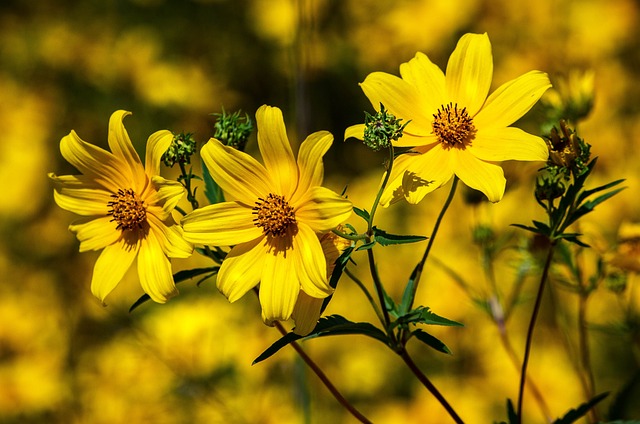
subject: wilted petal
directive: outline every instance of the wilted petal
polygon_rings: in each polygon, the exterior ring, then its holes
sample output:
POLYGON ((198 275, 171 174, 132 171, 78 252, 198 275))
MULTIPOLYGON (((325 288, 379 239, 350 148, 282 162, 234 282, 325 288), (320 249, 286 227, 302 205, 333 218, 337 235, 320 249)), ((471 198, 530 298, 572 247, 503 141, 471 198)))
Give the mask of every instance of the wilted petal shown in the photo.
POLYGON ((497 202, 501 200, 505 190, 506 182, 503 171, 501 167, 478 159, 468 152, 455 149, 450 149, 453 169, 456 175, 468 186, 484 193, 491 202, 497 202))
POLYGON ((502 161, 509 160, 532 161, 547 161, 549 154, 548 147, 542 138, 527 133, 520 129, 513 127, 500 127, 487 130, 485 129, 479 130, 470 146, 467 147, 467 151, 482 160, 489 161, 502 161))
POLYGON ((263 233, 262 229, 256 226, 253 220, 256 216, 251 209, 236 202, 224 202, 199 208, 183 217, 181 221, 184 231, 184 238, 192 243, 207 245, 230 246, 248 242, 261 237, 263 233))
POLYGON ((152 228, 145 238, 141 241, 138 256, 138 273, 141 285, 143 289, 155 302, 164 303, 170 298, 178 294, 173 278, 169 259, 166 257, 159 240, 152 228))
POLYGON ((304 224, 298 224, 298 231, 293 240, 293 259, 298 279, 303 290, 312 297, 323 298, 331 294, 333 290, 328 283, 326 260, 321 244, 313 230, 304 224))
POLYGON ((265 238, 263 237, 245 243, 235 245, 227 255, 221 266, 217 276, 217 287, 223 295, 225 295, 230 302, 234 302, 240 298, 248 291, 257 285, 261 278, 268 253, 268 248, 265 243, 265 238))
POLYGON ((351 202, 334 192, 324 187, 317 186, 308 191, 297 203, 295 211, 296 220, 305 224, 315 231, 319 232, 331 230, 347 220, 350 216, 352 212, 352 206, 351 202))
POLYGON ((126 272, 130 267, 138 252, 139 245, 128 245, 124 239, 120 239, 118 243, 112 244, 105 247, 95 264, 91 284, 91 290, 94 295, 104 303, 106 297, 117 285, 121 280, 126 272))

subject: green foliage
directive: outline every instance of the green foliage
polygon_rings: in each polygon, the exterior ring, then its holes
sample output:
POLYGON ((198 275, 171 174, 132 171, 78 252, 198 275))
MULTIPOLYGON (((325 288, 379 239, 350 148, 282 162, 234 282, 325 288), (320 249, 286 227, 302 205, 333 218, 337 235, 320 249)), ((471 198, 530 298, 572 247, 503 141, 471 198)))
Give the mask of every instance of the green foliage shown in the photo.
POLYGON ((205 195, 210 204, 215 204, 220 203, 225 201, 224 195, 221 188, 215 181, 212 177, 208 169, 202 160, 202 166, 203 178, 205 185, 205 195))
POLYGON ((390 234, 383 230, 379 229, 373 226, 374 241, 383 246, 387 246, 391 245, 413 243, 426 240, 428 237, 423 236, 409 235, 400 235, 390 234))
POLYGON ((598 403, 608 396, 608 392, 606 392, 596 396, 587 402, 584 403, 575 409, 569 410, 564 416, 553 421, 553 424, 569 424, 573 423, 584 416, 598 403))
POLYGON ((241 111, 237 111, 229 115, 223 109, 223 113, 214 113, 213 116, 217 117, 217 121, 214 125, 214 137, 226 145, 241 151, 244 151, 248 139, 253 130, 253 124, 248 114, 241 116, 241 111))

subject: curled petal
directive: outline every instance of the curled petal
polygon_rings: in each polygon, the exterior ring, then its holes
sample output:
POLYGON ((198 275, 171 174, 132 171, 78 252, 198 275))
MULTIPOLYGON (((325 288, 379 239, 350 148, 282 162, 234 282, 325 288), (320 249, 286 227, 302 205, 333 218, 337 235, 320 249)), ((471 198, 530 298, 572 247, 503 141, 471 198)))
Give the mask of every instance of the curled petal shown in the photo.
POLYGON ((500 127, 487 130, 483 129, 478 131, 471 145, 466 148, 469 152, 479 159, 487 161, 502 161, 509 160, 532 161, 547 161, 549 154, 548 147, 542 138, 529 134, 522 130, 514 127, 500 127))
POLYGON ((152 177, 160 174, 160 164, 162 156, 170 146, 173 140, 173 134, 167 130, 162 130, 154 133, 148 138, 146 147, 145 170, 147 176, 152 177))
POLYGON ((298 196, 305 193, 310 187, 322 185, 324 171, 322 159, 324 155, 330 147, 333 141, 333 136, 328 132, 324 131, 320 131, 309 135, 305 141, 301 144, 298 156, 299 180, 297 189, 292 201, 298 196))
POLYGON ((347 139, 353 137, 363 141, 364 137, 365 124, 357 124, 349 127, 345 130, 344 137, 345 142, 347 139))
POLYGON ((144 187, 146 180, 143 167, 139 156, 135 149, 123 124, 123 118, 131 114, 131 112, 119 110, 112 114, 109 121, 108 142, 110 148, 114 155, 127 164, 134 179, 134 188, 139 190, 144 187))
POLYGON ((193 246, 184 239, 182 226, 174 225, 169 226, 152 216, 148 216, 147 220, 152 231, 154 231, 165 255, 170 258, 187 258, 193 253, 193 246))
POLYGON ((460 39, 448 62, 446 73, 446 87, 449 100, 462 107, 466 107, 468 113, 473 116, 479 111, 486 99, 490 88, 493 74, 493 62, 491 50, 491 44, 486 33, 482 34, 465 34, 460 39))
POLYGON ((264 231, 252 221, 256 217, 251 209, 236 202, 223 202, 200 208, 183 217, 181 223, 184 229, 184 238, 190 242, 204 245, 231 246, 248 242, 262 237, 264 231))
POLYGON ((172 180, 168 180, 156 175, 152 177, 152 185, 148 187, 147 191, 143 197, 148 207, 148 211, 157 216, 161 221, 165 221, 170 215, 186 192, 185 188, 181 183, 172 180))
POLYGON ((94 295, 104 303, 106 296, 115 288, 131 265, 137 254, 139 249, 139 244, 130 245, 123 237, 119 242, 105 247, 95 264, 91 284, 91 290, 94 295))
POLYGON ((108 203, 113 200, 111 193, 95 183, 89 178, 83 175, 75 176, 56 176, 49 173, 49 178, 53 180, 55 186, 54 199, 59 206, 64 209, 83 216, 105 216, 109 210, 108 203))
POLYGON ((298 224, 298 232, 293 239, 293 259, 299 281, 302 288, 308 295, 318 298, 324 298, 331 294, 333 291, 328 282, 326 261, 322 246, 315 233, 306 224, 298 224))
POLYGON ((297 203, 295 212, 296 220, 309 226, 314 231, 318 232, 327 231, 335 228, 349 218, 352 212, 352 205, 350 201, 342 197, 336 193, 326 188, 317 186, 309 190, 297 203))
POLYGON ((80 243, 79 251, 84 252, 92 250, 99 250, 116 243, 121 236, 121 231, 116 229, 117 224, 112 221, 112 216, 106 216, 81 220, 69 226, 69 230, 75 233, 80 243))
POLYGON ((468 152, 455 149, 451 149, 449 153, 451 154, 453 170, 460 180, 470 187, 484 193, 491 202, 497 202, 502 199, 506 185, 506 180, 502 169, 500 166, 478 159, 468 152))
POLYGON ((144 291, 157 303, 164 303, 170 298, 178 294, 178 291, 175 285, 172 274, 170 261, 166 256, 156 235, 152 229, 141 242, 138 257, 138 273, 141 285, 144 291))
POLYGON ((265 238, 262 237, 246 243, 239 244, 232 248, 223 262, 217 276, 217 287, 223 295, 225 295, 230 302, 234 302, 240 298, 248 291, 257 285, 263 275, 264 264, 269 253, 265 238))

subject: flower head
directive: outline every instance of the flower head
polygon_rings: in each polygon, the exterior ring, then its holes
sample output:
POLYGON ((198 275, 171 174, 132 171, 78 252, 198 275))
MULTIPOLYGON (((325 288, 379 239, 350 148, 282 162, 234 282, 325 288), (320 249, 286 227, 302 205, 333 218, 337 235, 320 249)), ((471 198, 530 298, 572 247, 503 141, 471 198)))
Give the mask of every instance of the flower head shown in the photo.
MULTIPOLYGON (((449 60, 445 74, 422 53, 400 66, 401 78, 382 72, 371 73, 360 86, 375 108, 381 103, 395 116, 409 122, 404 130, 403 137, 393 143, 397 147, 413 147, 408 153, 400 155, 395 161, 388 185, 381 198, 381 205, 386 206, 404 198, 410 203, 417 203, 427 194, 448 182, 455 174, 468 186, 482 192, 494 203, 502 199, 506 183, 502 168, 494 163, 506 160, 547 161, 548 152, 543 140, 510 125, 525 114, 551 85, 546 74, 538 71, 532 71, 504 84, 487 97, 492 80, 493 66, 490 41, 486 34, 465 34, 459 41, 449 60)), ((346 129, 345 137, 363 138, 364 126, 360 124, 346 129)))
POLYGON ((323 178, 322 157, 331 145, 334 137, 324 131, 313 133, 301 145, 296 163, 288 140, 282 114, 280 109, 264 105, 256 113, 259 146, 264 162, 264 166, 249 155, 212 139, 202 148, 201 155, 213 178, 223 190, 228 201, 203 207, 185 216, 182 221, 186 240, 205 245, 232 246, 217 275, 217 287, 233 303, 260 282, 260 299, 264 321, 269 324, 276 320, 289 320, 301 288, 308 296, 323 299, 334 291, 328 283, 325 257, 316 233, 328 231, 338 226, 350 216, 352 209, 351 203, 336 193, 321 186, 323 178))
POLYGON ((68 227, 80 240, 80 252, 103 249, 94 267, 91 285, 92 293, 102 301, 116 287, 137 256, 138 274, 142 288, 154 301, 162 303, 177 293, 171 270, 170 258, 184 258, 191 254, 192 246, 183 239, 181 230, 172 219, 171 213, 184 193, 184 187, 178 182, 170 181, 158 176, 161 157, 173 140, 173 135, 165 130, 156 132, 148 138, 146 150, 146 161, 143 165, 130 140, 122 121, 130 112, 118 111, 113 113, 109 121, 108 142, 111 152, 85 142, 73 131, 61 140, 60 147, 63 157, 80 171, 82 175, 57 176, 49 174, 54 183, 54 199, 59 206, 84 217, 68 227))

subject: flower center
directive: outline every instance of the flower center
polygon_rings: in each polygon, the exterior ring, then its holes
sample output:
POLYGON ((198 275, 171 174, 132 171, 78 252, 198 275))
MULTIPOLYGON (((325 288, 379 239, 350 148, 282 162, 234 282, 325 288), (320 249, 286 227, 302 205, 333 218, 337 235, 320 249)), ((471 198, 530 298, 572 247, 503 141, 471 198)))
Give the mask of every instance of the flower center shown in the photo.
POLYGON ((138 197, 132 189, 123 190, 119 189, 117 193, 110 196, 114 199, 106 204, 111 208, 107 213, 113 217, 110 221, 114 221, 118 224, 116 228, 123 230, 131 230, 135 228, 143 228, 142 224, 146 221, 146 208, 144 204, 138 197))
POLYGON ((450 103, 440 107, 434 116, 434 120, 432 126, 433 132, 444 146, 442 147, 464 149, 469 145, 475 136, 476 130, 473 124, 473 121, 466 110, 466 108, 458 109, 457 104, 450 103))
POLYGON ((270 193, 265 200, 260 197, 253 208, 253 214, 258 215, 253 221, 255 225, 262 228, 265 235, 278 236, 282 236, 286 234, 289 227, 295 225, 296 221, 293 207, 287 202, 283 196, 270 193))

